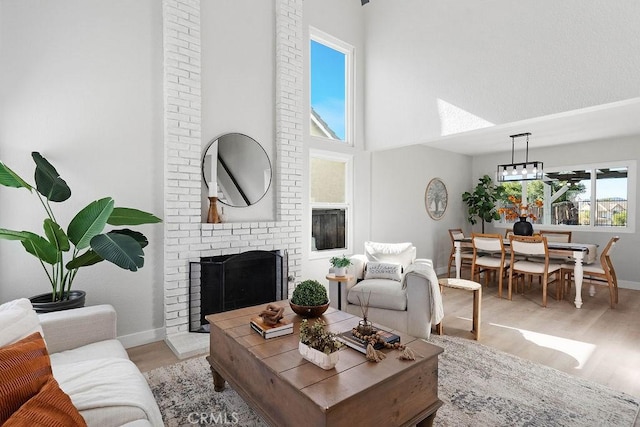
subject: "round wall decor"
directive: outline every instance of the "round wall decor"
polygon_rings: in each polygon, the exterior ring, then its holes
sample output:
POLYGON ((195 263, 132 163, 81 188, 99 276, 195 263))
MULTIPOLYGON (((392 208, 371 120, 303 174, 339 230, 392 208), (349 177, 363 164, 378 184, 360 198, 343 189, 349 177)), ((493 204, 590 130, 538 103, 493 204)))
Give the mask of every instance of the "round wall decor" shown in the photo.
POLYGON ((438 178, 433 178, 428 184, 425 193, 425 205, 427 212, 432 219, 439 220, 444 216, 448 202, 448 195, 446 187, 442 180, 438 178))

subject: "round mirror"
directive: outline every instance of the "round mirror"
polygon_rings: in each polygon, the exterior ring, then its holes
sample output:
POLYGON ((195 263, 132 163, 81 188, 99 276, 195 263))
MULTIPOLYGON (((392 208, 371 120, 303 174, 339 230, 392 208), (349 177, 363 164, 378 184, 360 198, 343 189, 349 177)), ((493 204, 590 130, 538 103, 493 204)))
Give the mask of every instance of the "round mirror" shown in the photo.
POLYGON ((210 142, 205 151, 202 162, 202 170, 203 178, 208 189, 208 197, 217 197, 220 202, 232 207, 244 207, 254 204, 264 197, 271 183, 272 171, 268 155, 262 146, 255 140, 245 135, 237 133, 229 133, 221 136, 210 142))

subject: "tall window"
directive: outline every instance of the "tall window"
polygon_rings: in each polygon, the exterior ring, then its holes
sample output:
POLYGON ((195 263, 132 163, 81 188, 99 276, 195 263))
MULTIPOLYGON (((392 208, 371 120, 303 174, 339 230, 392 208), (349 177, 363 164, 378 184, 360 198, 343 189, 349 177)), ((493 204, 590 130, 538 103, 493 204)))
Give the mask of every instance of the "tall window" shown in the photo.
MULTIPOLYGON (((526 201, 531 206, 530 210, 537 218, 536 223, 547 225, 556 225, 575 226, 594 229, 614 228, 619 229, 633 229, 635 200, 636 167, 635 161, 626 161, 594 165, 545 169, 546 180, 542 181, 526 181, 526 185, 516 182, 502 184, 508 195, 513 195, 526 201), (537 199, 543 202, 542 207, 532 207, 537 199)), ((506 198, 502 204, 509 204, 506 198)))
POLYGON ((341 254, 350 246, 351 211, 352 175, 352 156, 348 155, 314 150, 310 151, 310 194, 311 216, 311 251, 325 255, 335 250, 341 254))
POLYGON ((352 102, 351 89, 353 85, 353 73, 352 69, 353 57, 353 47, 331 36, 311 27, 310 32, 310 134, 315 137, 352 143, 352 102))

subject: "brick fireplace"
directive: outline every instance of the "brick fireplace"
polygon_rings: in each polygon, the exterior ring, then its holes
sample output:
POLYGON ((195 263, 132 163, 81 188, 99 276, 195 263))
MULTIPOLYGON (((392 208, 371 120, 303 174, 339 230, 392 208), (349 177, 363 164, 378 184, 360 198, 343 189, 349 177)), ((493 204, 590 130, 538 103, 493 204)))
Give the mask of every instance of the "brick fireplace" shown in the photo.
POLYGON ((275 158, 273 159, 276 218, 272 221, 228 222, 217 224, 202 223, 201 173, 200 162, 203 145, 201 130, 201 97, 200 0, 163 0, 164 96, 164 149, 165 153, 164 212, 164 309, 166 342, 178 357, 183 358, 206 352, 209 344, 208 335, 189 332, 189 263, 204 257, 212 257, 254 250, 272 251, 277 250, 288 251, 288 274, 298 278, 301 269, 302 205, 302 78, 302 0, 275 0, 276 47, 275 74, 275 158))

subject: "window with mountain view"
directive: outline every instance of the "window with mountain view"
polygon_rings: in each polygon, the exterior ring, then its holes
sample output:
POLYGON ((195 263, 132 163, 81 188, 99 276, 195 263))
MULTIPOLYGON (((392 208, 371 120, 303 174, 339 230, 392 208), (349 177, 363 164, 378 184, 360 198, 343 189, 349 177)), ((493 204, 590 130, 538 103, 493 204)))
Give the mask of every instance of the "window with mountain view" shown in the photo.
MULTIPOLYGON (((507 193, 501 205, 505 206, 509 204, 507 197, 513 195, 525 201, 530 206, 528 211, 537 217, 534 223, 548 225, 558 225, 588 227, 595 229, 607 227, 614 228, 625 228, 629 226, 633 207, 634 194, 630 191, 630 187, 635 188, 635 162, 615 163, 584 167, 568 167, 560 169, 546 169, 544 181, 527 181, 502 184, 507 193), (537 200, 542 202, 542 206, 534 206, 537 200)), ((503 217, 502 222, 508 222, 503 217)))

